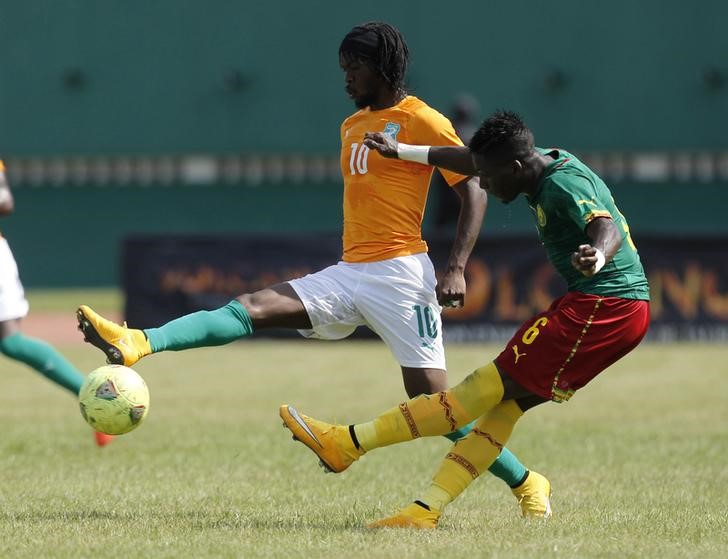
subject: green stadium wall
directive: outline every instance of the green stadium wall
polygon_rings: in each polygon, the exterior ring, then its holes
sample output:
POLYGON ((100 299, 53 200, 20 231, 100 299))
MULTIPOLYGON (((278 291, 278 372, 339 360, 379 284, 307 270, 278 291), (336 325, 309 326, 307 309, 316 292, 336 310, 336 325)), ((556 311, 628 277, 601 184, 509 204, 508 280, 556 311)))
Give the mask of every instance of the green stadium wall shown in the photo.
POLYGON ((379 0, 358 3, 326 1, 158 0, 76 0, 68 2, 0 0, 0 128, 0 152, 4 155, 215 152, 266 151, 329 152, 337 146, 340 120, 352 111, 336 56, 341 38, 355 23, 382 18, 400 27, 412 50, 410 85, 415 93, 445 112, 457 92, 466 91, 477 95, 484 113, 503 106, 521 112, 538 134, 539 143, 583 149, 696 149, 728 146, 728 62, 727 3, 722 0, 704 0, 688 3, 677 0, 580 0, 509 2, 485 0, 395 2, 379 0))
MULTIPOLYGON (((409 85, 414 93, 445 113, 457 95, 465 91, 478 97, 482 116, 501 106, 519 111, 535 131, 539 145, 561 145, 576 152, 728 152, 728 32, 728 2, 705 0, 688 4, 675 0, 617 0, 608 3, 585 0, 509 2, 467 0, 456 2, 371 0, 367 3, 216 0, 75 0, 71 2, 0 0, 0 155, 7 160, 40 157, 149 157, 193 154, 332 155, 338 150, 340 121, 353 111, 336 58, 340 39, 355 23, 386 19, 403 30, 412 51, 409 85)), ((0 222, 0 228, 11 242, 26 286, 118 285, 118 249, 125 235, 145 233, 255 233, 338 232, 341 226, 341 184, 329 179, 322 182, 145 186, 14 184, 18 213, 0 222)), ((641 231, 679 236, 709 232, 728 235, 728 223, 720 216, 726 183, 716 182, 609 182, 638 239, 641 231)), ((483 234, 504 235, 532 230, 527 209, 493 202, 483 234)))

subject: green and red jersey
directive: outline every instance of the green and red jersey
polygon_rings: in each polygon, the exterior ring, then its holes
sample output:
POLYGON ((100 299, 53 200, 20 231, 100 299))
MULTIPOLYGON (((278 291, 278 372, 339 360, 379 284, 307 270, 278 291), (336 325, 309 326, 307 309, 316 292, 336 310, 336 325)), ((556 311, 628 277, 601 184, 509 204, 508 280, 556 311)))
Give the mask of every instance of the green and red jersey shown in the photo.
POLYGON ((615 204, 609 188, 596 174, 573 155, 561 149, 538 149, 540 153, 554 157, 554 161, 544 170, 534 195, 526 198, 534 215, 540 238, 550 261, 568 284, 568 290, 591 294, 642 300, 649 300, 649 286, 637 250, 631 238, 627 222, 615 204), (612 219, 623 236, 621 246, 611 261, 592 277, 585 277, 571 265, 571 257, 579 245, 593 243, 585 232, 588 224, 598 217, 607 217, 612 219))

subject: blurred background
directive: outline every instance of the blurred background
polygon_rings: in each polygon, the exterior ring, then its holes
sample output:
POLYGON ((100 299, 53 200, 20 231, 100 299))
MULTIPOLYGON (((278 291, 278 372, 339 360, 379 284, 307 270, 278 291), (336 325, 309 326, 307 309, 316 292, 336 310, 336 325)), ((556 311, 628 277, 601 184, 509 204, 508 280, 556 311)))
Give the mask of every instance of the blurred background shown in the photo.
MULTIPOLYGON (((728 339, 728 224, 723 206, 728 202, 728 3, 717 0, 698 0, 688 5, 677 0, 524 2, 462 1, 456 3, 369 1, 360 5, 342 2, 138 0, 0 1, 0 150, 16 200, 16 213, 0 223, 0 229, 10 241, 26 288, 122 288, 139 303, 127 302, 127 315, 170 296, 159 314, 137 315, 137 325, 213 304, 217 298, 312 270, 337 259, 342 218, 338 126, 354 109, 345 92, 337 55, 339 43, 352 26, 368 20, 386 20, 402 30, 411 50, 410 91, 453 119, 463 135, 493 110, 503 107, 521 112, 541 146, 559 146, 574 152, 605 178, 628 221, 652 283, 657 338, 728 339), (230 254, 249 259, 230 265, 230 254), (216 249, 222 256, 205 260, 216 249)), ((473 298, 481 307, 450 319, 467 325, 457 339, 498 338, 482 325, 497 323, 509 327, 540 307, 558 288, 538 273, 544 266, 525 202, 505 206, 493 201, 474 260, 482 266, 470 272, 473 298), (517 262, 511 255, 526 246, 534 254, 517 262)), ((450 209, 447 191, 434 182, 424 228, 437 264, 449 245, 458 208, 450 209)))

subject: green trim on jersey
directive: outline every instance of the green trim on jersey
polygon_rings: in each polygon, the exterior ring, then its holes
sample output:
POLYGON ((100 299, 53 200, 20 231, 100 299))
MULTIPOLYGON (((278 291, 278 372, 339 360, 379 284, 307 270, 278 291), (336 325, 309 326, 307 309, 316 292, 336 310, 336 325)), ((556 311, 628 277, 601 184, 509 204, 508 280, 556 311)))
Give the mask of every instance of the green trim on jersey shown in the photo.
POLYGON ((544 170, 534 197, 526 197, 535 218, 540 238, 547 252, 548 258, 567 283, 570 291, 632 299, 649 300, 649 286, 635 246, 631 238, 626 220, 616 206, 608 187, 596 174, 573 155, 561 149, 548 150, 537 148, 540 154, 553 156, 556 160, 544 170), (608 217, 612 219, 622 234, 622 243, 614 258, 592 277, 585 277, 571 265, 571 256, 581 244, 592 244, 585 231, 588 224, 597 217, 608 217))

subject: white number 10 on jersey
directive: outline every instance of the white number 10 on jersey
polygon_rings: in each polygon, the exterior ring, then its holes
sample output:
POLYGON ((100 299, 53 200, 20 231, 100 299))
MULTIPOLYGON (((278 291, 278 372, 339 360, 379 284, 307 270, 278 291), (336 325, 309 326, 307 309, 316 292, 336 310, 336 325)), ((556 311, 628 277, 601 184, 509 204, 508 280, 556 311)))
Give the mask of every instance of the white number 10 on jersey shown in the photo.
POLYGON ((368 169, 367 164, 368 156, 370 149, 363 144, 355 143, 351 143, 350 170, 350 175, 361 174, 366 174, 368 169))

